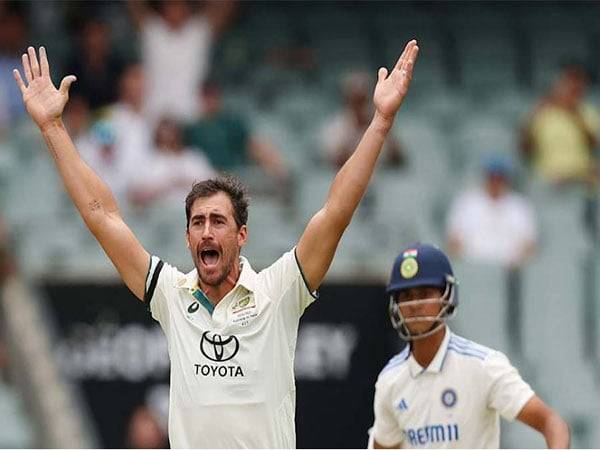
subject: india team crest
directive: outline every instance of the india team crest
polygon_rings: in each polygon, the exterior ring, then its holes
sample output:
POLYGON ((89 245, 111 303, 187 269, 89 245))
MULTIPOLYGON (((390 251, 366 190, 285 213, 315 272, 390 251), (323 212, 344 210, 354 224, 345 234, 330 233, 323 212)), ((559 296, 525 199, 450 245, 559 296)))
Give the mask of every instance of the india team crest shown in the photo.
POLYGON ((408 257, 403 260, 400 267, 400 272, 402 277, 406 279, 413 278, 418 272, 419 268, 417 260, 413 257, 408 257))
POLYGON ((446 388, 442 393, 441 398, 442 403, 445 407, 450 408, 454 406, 456 404, 457 400, 457 396, 456 391, 450 388, 446 388))

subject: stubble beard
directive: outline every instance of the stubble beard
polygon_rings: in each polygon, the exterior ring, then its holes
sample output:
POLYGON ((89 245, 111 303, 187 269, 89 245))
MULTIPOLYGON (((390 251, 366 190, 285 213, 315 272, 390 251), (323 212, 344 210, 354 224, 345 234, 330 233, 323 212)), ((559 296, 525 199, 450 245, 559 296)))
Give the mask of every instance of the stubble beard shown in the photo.
POLYGON ((233 261, 227 261, 227 263, 223 264, 221 272, 217 276, 216 280, 213 275, 209 278, 205 277, 205 276, 200 268, 200 264, 197 263, 196 265, 198 276, 204 285, 212 287, 216 287, 220 285, 226 281, 233 268, 233 261))

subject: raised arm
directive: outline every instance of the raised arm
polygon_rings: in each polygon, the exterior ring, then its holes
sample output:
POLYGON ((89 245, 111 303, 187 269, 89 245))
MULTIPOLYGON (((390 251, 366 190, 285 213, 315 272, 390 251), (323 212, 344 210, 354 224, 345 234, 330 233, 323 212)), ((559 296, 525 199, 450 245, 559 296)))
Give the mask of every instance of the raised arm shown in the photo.
POLYGON ((390 74, 385 68, 380 68, 374 95, 375 115, 352 156, 346 162, 335 177, 324 206, 311 219, 300 239, 296 249, 298 259, 310 289, 315 291, 321 283, 331 263, 340 239, 360 201, 365 192, 385 140, 393 124, 395 116, 408 90, 419 49, 416 40, 411 40, 406 47, 390 74))
POLYGON ((80 157, 62 122, 62 113, 68 98, 69 87, 76 79, 73 75, 64 77, 57 91, 50 78, 49 66, 44 46, 39 49, 39 64, 34 47, 28 47, 28 53, 22 56, 24 74, 27 82, 25 84, 17 68, 13 72, 15 79, 22 93, 26 109, 41 131, 49 151, 53 158, 65 187, 88 228, 96 238, 117 269, 127 286, 139 299, 143 299, 145 288, 145 279, 149 265, 150 257, 120 216, 115 199, 107 186, 80 157))

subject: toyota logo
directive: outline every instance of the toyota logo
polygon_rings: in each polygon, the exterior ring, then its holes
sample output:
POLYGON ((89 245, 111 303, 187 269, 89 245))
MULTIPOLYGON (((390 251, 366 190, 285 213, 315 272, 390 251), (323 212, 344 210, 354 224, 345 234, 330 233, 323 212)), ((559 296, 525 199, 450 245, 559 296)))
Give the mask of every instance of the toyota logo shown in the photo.
POLYGON ((237 353, 239 349, 239 341, 237 337, 233 335, 231 336, 222 336, 216 333, 211 336, 209 331, 205 331, 202 335, 200 346, 200 350, 205 357, 212 361, 219 362, 227 361, 233 358, 237 353))

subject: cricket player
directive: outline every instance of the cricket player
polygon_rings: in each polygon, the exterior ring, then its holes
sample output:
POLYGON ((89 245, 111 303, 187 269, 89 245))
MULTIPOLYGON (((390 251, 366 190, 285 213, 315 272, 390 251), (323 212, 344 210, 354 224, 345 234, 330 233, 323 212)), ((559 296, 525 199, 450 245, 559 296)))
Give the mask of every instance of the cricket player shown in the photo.
POLYGON ((150 308, 153 317, 159 322, 167 337, 171 366, 169 432, 172 448, 210 447, 215 448, 295 448, 295 392, 293 361, 300 315, 312 301, 332 261, 338 243, 365 191, 386 137, 408 89, 419 49, 415 40, 409 42, 392 70, 380 68, 374 94, 375 114, 356 150, 336 176, 324 205, 310 221, 295 247, 266 269, 257 273, 240 253, 248 238, 248 202, 242 187, 234 178, 220 178, 194 184, 185 202, 187 225, 184 234, 196 269, 186 275, 145 250, 123 220, 109 188, 83 161, 64 127, 61 117, 74 76, 65 77, 57 90, 52 83, 45 49, 41 47, 38 56, 31 46, 22 58, 25 82, 17 69, 14 74, 28 112, 39 127, 66 189, 86 224, 115 266, 128 288, 150 308))
POLYGON ((499 414, 508 420, 517 419, 542 433, 549 448, 569 448, 570 434, 567 423, 536 395, 502 353, 475 343, 452 333, 445 321, 454 314, 458 306, 458 286, 448 259, 442 251, 431 245, 417 244, 404 249, 395 260, 387 290, 390 296, 390 318, 401 338, 410 342, 401 353, 393 357, 383 369, 378 377, 374 402, 375 422, 371 432, 370 442, 374 448, 498 448, 500 443, 499 414))

